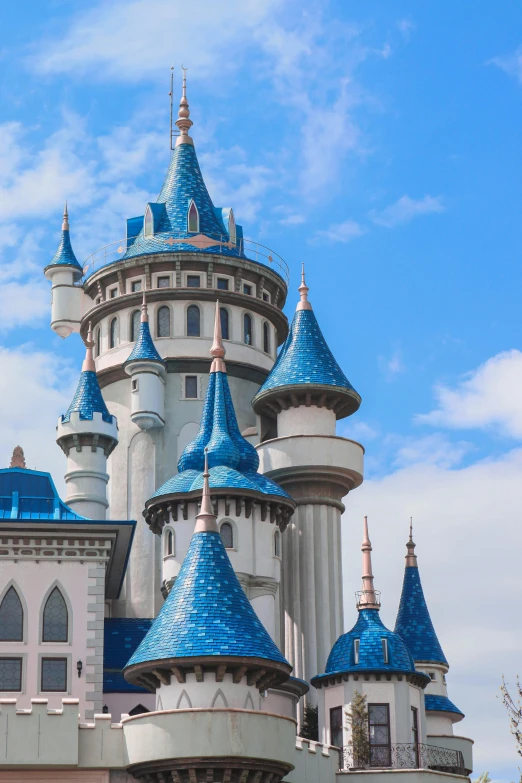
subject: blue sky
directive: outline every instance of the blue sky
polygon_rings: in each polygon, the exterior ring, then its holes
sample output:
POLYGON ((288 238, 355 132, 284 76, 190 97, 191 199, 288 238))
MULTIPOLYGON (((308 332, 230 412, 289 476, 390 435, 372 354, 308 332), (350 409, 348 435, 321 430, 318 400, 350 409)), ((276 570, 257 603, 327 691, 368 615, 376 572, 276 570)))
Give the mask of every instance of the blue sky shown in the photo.
MULTIPOLYGON (((311 299, 333 352, 364 400, 357 417, 341 423, 338 432, 361 440, 367 448, 367 482, 347 502, 345 533, 345 577, 347 597, 357 588, 361 514, 370 513, 378 582, 389 597, 385 620, 392 624, 400 584, 407 519, 413 513, 425 585, 441 640, 452 665, 449 694, 469 717, 457 730, 476 738, 477 772, 488 769, 495 780, 515 780, 517 761, 506 718, 496 696, 502 672, 512 681, 519 667, 522 634, 511 617, 522 587, 518 572, 522 494, 522 364, 520 319, 522 170, 520 154, 522 83, 522 9, 516 3, 380 2, 261 0, 192 1, 132 0, 94 4, 55 0, 2 9, 0 138, 0 353, 5 371, 0 381, 3 464, 18 441, 25 447, 30 465, 62 476, 64 459, 53 441, 55 420, 71 396, 82 351, 77 337, 63 342, 48 330, 49 290, 41 272, 58 244, 63 200, 68 199, 73 243, 79 259, 125 234, 125 218, 142 212, 146 201, 157 196, 168 161, 169 67, 175 64, 175 95, 179 94, 181 62, 187 66, 194 139, 205 178, 216 205, 232 205, 248 236, 272 247, 290 263, 295 288, 301 261, 305 261, 311 299)), ((289 316, 298 294, 289 292, 289 316)), ((348 600, 347 623, 354 619, 348 600)))

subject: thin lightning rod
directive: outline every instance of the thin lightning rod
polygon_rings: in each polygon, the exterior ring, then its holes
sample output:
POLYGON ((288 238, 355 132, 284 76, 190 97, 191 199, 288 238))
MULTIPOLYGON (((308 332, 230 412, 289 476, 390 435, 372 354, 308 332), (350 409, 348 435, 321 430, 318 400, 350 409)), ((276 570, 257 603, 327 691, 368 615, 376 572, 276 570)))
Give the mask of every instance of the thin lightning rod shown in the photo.
POLYGON ((173 75, 174 67, 171 67, 170 90, 170 136, 169 145, 172 152, 173 149, 172 145, 173 131, 173 75))

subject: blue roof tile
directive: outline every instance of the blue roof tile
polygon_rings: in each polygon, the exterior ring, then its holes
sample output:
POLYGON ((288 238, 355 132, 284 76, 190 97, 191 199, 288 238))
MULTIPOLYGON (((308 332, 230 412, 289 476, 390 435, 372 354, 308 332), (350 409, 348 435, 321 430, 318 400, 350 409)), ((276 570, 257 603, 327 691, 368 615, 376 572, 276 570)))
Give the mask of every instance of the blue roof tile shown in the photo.
POLYGON ((429 694, 425 694, 424 698, 425 700, 425 707, 426 711, 430 711, 449 712, 457 714, 464 717, 464 714, 452 703, 448 697, 439 695, 429 694))
POLYGON ((70 238, 70 233, 68 229, 63 229, 60 244, 50 264, 51 265, 59 265, 72 266, 83 273, 82 267, 77 260, 73 250, 70 238))
POLYGON ((132 351, 127 360, 127 363, 133 361, 151 361, 164 363, 155 346, 150 332, 149 323, 145 321, 140 323, 140 329, 132 351))
POLYGON ((66 422, 70 421, 71 413, 78 412, 80 420, 92 420, 94 412, 98 412, 102 415, 102 419, 108 423, 112 423, 114 417, 109 413, 101 392, 97 378, 96 372, 89 370, 82 370, 78 385, 72 401, 66 413, 61 418, 62 422, 66 422))
POLYGON ((395 632, 400 635, 408 647, 415 661, 429 661, 448 665, 447 661, 437 637, 428 609, 421 583, 418 566, 406 566, 405 571, 402 592, 395 627, 395 632))
POLYGON ((63 522, 74 520, 81 521, 85 519, 77 514, 60 499, 52 479, 49 473, 31 470, 24 468, 9 468, 0 470, 0 519, 31 520, 51 520, 63 522))
POLYGON ((149 693, 146 689, 129 683, 124 679, 122 671, 128 659, 134 652, 152 625, 152 619, 109 618, 104 620, 104 656, 103 689, 104 693, 126 692, 149 693))
POLYGON ((174 658, 179 659, 197 657, 217 656, 259 658, 283 664, 288 664, 257 616, 238 580, 218 532, 199 532, 194 534, 176 581, 152 627, 128 662, 127 666, 174 658))

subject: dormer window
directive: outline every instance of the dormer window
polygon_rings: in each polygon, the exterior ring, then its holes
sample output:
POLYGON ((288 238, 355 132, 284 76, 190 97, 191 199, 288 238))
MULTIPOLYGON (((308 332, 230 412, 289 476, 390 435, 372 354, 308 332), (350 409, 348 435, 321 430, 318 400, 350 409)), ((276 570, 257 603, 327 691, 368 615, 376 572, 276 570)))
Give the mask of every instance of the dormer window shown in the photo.
POLYGON ((237 236, 235 218, 231 208, 229 216, 229 237, 231 242, 235 244, 237 236))
POLYGON ((152 211, 150 205, 147 205, 144 217, 144 237, 150 237, 154 235, 154 227, 153 216, 152 211))
POLYGON ((360 640, 355 638, 354 643, 354 664, 359 664, 360 641, 360 640))
POLYGON ((188 212, 188 217, 187 221, 188 227, 188 232, 193 233, 199 232, 199 214, 196 206, 194 201, 192 200, 189 205, 188 212))
POLYGON ((383 654, 384 664, 388 664, 389 662, 388 641, 385 637, 381 639, 383 654))

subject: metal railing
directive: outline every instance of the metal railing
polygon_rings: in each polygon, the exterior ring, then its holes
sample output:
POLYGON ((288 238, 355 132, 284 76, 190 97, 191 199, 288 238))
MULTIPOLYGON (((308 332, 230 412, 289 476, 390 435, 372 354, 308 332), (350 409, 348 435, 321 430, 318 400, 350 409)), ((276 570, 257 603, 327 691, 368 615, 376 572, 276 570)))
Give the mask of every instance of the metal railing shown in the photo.
MULTIPOLYGON (((288 266, 284 259, 269 248, 253 240, 242 238, 234 242, 230 241, 227 235, 200 234, 190 235, 186 233, 157 233, 149 237, 139 237, 145 241, 153 240, 159 250, 164 243, 166 252, 175 245, 183 245, 189 253, 192 248, 226 256, 245 257, 249 260, 266 266, 277 272, 288 285, 290 275, 288 266)), ((124 258, 127 251, 127 239, 123 239, 104 246, 87 257, 83 266, 83 276, 84 280, 102 268, 124 258)), ((154 249, 149 249, 144 246, 144 252, 153 253, 154 249)))
POLYGON ((347 770, 366 769, 426 769, 462 775, 466 774, 462 752, 458 750, 417 743, 402 743, 385 746, 370 746, 368 753, 361 753, 354 750, 353 746, 346 746, 342 748, 341 759, 341 769, 347 770))

